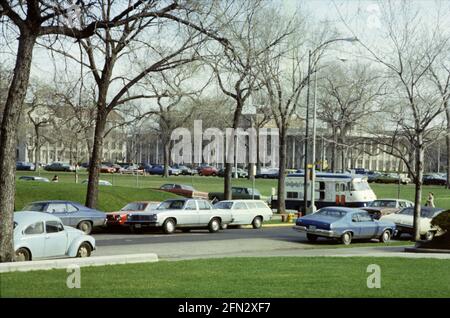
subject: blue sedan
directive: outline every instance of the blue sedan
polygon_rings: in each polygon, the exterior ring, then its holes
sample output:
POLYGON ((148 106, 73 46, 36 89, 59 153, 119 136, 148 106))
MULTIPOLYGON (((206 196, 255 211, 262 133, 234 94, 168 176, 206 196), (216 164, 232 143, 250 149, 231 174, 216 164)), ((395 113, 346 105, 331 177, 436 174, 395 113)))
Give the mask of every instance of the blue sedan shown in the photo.
POLYGON ((52 200, 48 201, 40 201, 29 204, 22 211, 33 211, 50 213, 55 216, 61 219, 64 225, 75 227, 86 234, 90 234, 93 228, 99 226, 104 226, 106 223, 106 213, 86 207, 76 202, 57 200, 52 200))
POLYGON ((349 245, 353 239, 372 239, 376 238, 385 243, 390 241, 391 236, 395 235, 396 229, 395 223, 375 220, 371 217, 367 211, 356 209, 341 207, 328 207, 318 210, 317 212, 297 219, 294 229, 298 231, 306 233, 308 241, 316 241, 318 237, 340 239, 343 244, 349 245))
POLYGON ((16 212, 14 215, 14 239, 15 261, 27 261, 48 258, 75 257, 89 257, 96 246, 95 239, 91 236, 85 234, 81 231, 71 227, 64 226, 59 218, 49 214, 34 212, 16 212))
MULTIPOLYGON (((150 174, 157 175, 163 175, 164 173, 164 165, 154 165, 150 168, 145 170, 150 174)), ((175 168, 169 167, 168 166, 168 171, 169 175, 173 175, 177 176, 181 174, 181 170, 175 168)))

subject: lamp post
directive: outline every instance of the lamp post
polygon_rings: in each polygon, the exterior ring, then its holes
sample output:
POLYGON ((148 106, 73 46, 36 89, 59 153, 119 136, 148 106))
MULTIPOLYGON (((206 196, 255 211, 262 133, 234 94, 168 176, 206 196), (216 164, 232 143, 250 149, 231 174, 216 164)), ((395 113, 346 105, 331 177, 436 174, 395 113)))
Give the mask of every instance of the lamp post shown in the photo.
MULTIPOLYGON (((312 71, 311 58, 315 53, 323 47, 332 43, 340 41, 354 42, 359 40, 355 37, 350 38, 338 38, 329 40, 324 42, 314 49, 314 51, 309 50, 308 54, 307 93, 307 101, 305 133, 304 161, 304 188, 304 200, 303 208, 305 215, 308 210, 308 171, 309 167, 308 160, 308 148, 309 130, 310 86, 310 79, 312 71)), ((311 199, 310 208, 313 213, 315 208, 314 202, 315 170, 316 126, 316 93, 315 91, 313 114, 313 126, 312 155, 311 178, 312 183, 311 190, 311 199)), ((315 66, 315 87, 317 87, 317 71, 315 66)))

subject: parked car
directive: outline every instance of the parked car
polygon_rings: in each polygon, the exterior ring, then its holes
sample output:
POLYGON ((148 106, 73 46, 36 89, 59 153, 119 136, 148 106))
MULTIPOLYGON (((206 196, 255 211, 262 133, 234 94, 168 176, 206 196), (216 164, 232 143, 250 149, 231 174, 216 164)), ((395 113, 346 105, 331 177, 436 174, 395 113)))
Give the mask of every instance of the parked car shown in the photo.
POLYGON ((45 214, 37 212, 24 211, 14 213, 14 239, 15 261, 28 261, 47 258, 76 257, 89 257, 92 251, 96 249, 95 239, 79 230, 68 226, 64 226, 59 218, 49 214, 45 214))
POLYGON ((373 181, 373 182, 378 183, 393 183, 398 184, 399 182, 402 184, 407 184, 411 182, 410 178, 397 173, 385 173, 378 175, 373 181))
POLYGON ((137 202, 133 202, 129 203, 123 207, 120 211, 112 212, 106 214, 107 221, 106 225, 109 227, 116 226, 124 226, 127 219, 128 214, 132 213, 141 212, 149 212, 152 210, 156 209, 160 202, 154 201, 139 201, 137 202))
MULTIPOLYGON (((395 223, 397 227, 397 237, 400 237, 402 233, 414 234, 413 230, 414 207, 407 207, 396 213, 383 216, 379 219, 382 221, 390 221, 395 223)), ((432 240, 438 231, 436 228, 432 227, 430 222, 433 218, 439 214, 444 211, 444 209, 438 208, 425 207, 421 207, 421 213, 419 223, 419 231, 422 239, 427 240, 432 240)))
POLYGON ((120 169, 120 173, 127 174, 144 174, 144 170, 140 169, 138 165, 134 164, 130 164, 132 165, 125 166, 120 169))
POLYGON ((163 184, 159 189, 164 191, 169 192, 183 196, 189 198, 197 198, 208 199, 208 193, 206 192, 202 192, 195 190, 192 186, 180 184, 163 184))
POLYGON ((24 207, 22 211, 32 211, 49 213, 61 219, 64 225, 76 227, 86 234, 90 234, 94 227, 103 226, 106 224, 106 217, 105 213, 97 210, 86 207, 76 202, 60 200, 50 200, 48 201, 41 201, 33 202, 24 207))
POLYGON ((362 209, 369 212, 372 217, 379 220, 381 216, 386 215, 397 212, 406 207, 413 207, 414 203, 410 201, 401 199, 378 199, 371 202, 367 207, 363 207, 362 209))
MULTIPOLYGON (((232 199, 251 199, 260 200, 261 196, 260 192, 256 189, 254 189, 254 196, 253 194, 253 190, 252 188, 240 187, 232 187, 232 199)), ((216 201, 220 201, 224 200, 224 193, 222 192, 210 192, 208 196, 209 200, 216 201)))
POLYGON ((188 166, 184 165, 180 165, 176 164, 171 167, 180 170, 181 175, 194 175, 198 174, 198 171, 195 169, 189 168, 188 166))
POLYGON ((198 172, 199 175, 202 176, 217 176, 218 174, 218 169, 214 167, 210 166, 201 166, 203 167, 199 167, 198 172))
POLYGON ((271 220, 273 213, 272 211, 264 201, 258 200, 224 200, 226 201, 221 201, 215 204, 213 208, 220 209, 230 210, 232 214, 233 221, 228 225, 246 225, 251 224, 254 229, 258 229, 262 227, 263 222, 271 220))
POLYGON ((35 169, 35 165, 33 163, 27 162, 19 161, 17 162, 16 163, 16 170, 25 171, 34 171, 35 169))
POLYGON ((367 174, 367 181, 370 183, 375 182, 375 181, 381 174, 381 173, 374 171, 369 171, 367 174))
POLYGON ((71 172, 75 171, 75 167, 74 166, 67 163, 65 163, 55 162, 45 166, 44 169, 47 171, 56 171, 71 172))
POLYGON ((45 182, 49 182, 51 181, 47 178, 35 176, 21 176, 20 175, 19 180, 24 181, 28 181, 45 182))
POLYGON ((212 233, 219 231, 221 227, 224 227, 232 221, 232 214, 227 210, 222 210, 214 209, 208 201, 199 199, 189 199, 172 199, 164 201, 154 210, 150 212, 130 213, 125 224, 130 226, 133 229, 138 229, 144 227, 159 227, 163 229, 164 233, 169 234, 174 233, 177 227, 187 231, 193 228, 206 228, 212 233))
POLYGON ((444 177, 439 174, 425 174, 423 177, 423 184, 426 185, 446 185, 447 182, 446 177, 444 177))
MULTIPOLYGON (((112 183, 106 180, 99 180, 98 184, 101 186, 112 186, 112 183)), ((88 181, 90 180, 86 179, 82 181, 82 184, 88 184, 88 181)))
MULTIPOLYGON (((236 169, 235 167, 232 167, 232 177, 234 177, 237 171, 237 174, 238 178, 247 178, 248 176, 248 172, 241 168, 237 168, 237 170, 236 169)), ((225 169, 223 168, 219 170, 218 169, 218 174, 216 174, 220 177, 224 177, 225 175, 225 169)))
MULTIPOLYGON (((153 165, 147 172, 153 175, 163 175, 164 173, 164 165, 153 165)), ((174 168, 173 168, 169 166, 168 168, 168 172, 170 176, 171 175, 177 176, 181 174, 181 170, 174 168)))
POLYGON ((396 234, 396 227, 394 223, 390 221, 375 220, 370 216, 368 212, 363 210, 344 207, 327 207, 319 210, 315 213, 301 217, 296 220, 295 230, 306 233, 308 240, 312 242, 316 241, 318 237, 339 239, 343 244, 348 245, 355 239, 371 239, 376 238, 385 243, 389 241, 391 237, 396 234))
MULTIPOLYGON (((279 176, 279 169, 277 168, 270 168, 264 169, 263 167, 260 172, 255 175, 255 178, 262 178, 277 179, 279 176)), ((298 171, 297 169, 296 173, 298 171)))
POLYGON ((113 167, 105 165, 102 165, 100 169, 100 172, 103 173, 115 173, 116 171, 117 170, 113 167))

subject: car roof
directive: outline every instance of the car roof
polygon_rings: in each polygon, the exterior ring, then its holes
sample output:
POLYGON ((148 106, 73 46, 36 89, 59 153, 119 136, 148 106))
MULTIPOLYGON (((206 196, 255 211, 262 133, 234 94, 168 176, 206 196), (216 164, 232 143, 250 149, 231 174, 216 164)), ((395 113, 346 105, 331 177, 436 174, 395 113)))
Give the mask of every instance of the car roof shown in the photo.
POLYGON ((338 211, 347 213, 360 212, 366 212, 366 211, 361 209, 355 208, 344 207, 336 206, 328 206, 330 207, 325 207, 319 210, 333 209, 331 210, 338 211))
POLYGON ((265 202, 262 200, 257 200, 241 199, 237 199, 233 200, 223 200, 219 202, 246 202, 244 203, 251 202, 265 202))
POLYGON ((50 221, 59 221, 61 220, 57 217, 51 214, 39 212, 31 211, 17 211, 19 212, 14 212, 14 221, 18 223, 26 221, 29 222, 50 221))
POLYGON ((78 203, 73 201, 63 200, 46 200, 42 201, 35 201, 29 204, 49 203, 71 203, 77 205, 82 205, 78 203))

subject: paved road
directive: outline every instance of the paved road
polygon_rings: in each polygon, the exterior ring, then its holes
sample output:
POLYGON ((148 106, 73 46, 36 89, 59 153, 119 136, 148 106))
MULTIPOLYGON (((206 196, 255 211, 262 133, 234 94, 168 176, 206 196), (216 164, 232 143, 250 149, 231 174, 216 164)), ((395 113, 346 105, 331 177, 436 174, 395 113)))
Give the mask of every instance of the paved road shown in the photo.
MULTIPOLYGON (((95 234, 98 248, 94 255, 100 256, 105 255, 114 255, 140 253, 157 253, 160 259, 171 260, 201 258, 234 257, 238 256, 247 257, 276 256, 371 256, 383 257, 388 256, 422 258, 420 257, 450 258, 450 254, 424 254, 404 253, 404 247, 375 246, 344 248, 330 248, 328 240, 320 240, 313 244, 308 243, 304 234, 296 232, 290 227, 272 227, 258 230, 250 229, 230 229, 216 233, 210 233, 205 230, 195 230, 190 233, 179 233, 168 235, 156 232, 149 232, 141 234, 131 234, 126 232, 110 234, 95 234)), ((337 243, 335 247, 341 247, 337 243)))

